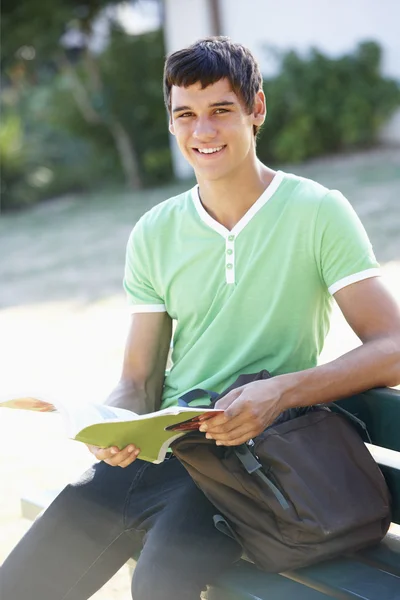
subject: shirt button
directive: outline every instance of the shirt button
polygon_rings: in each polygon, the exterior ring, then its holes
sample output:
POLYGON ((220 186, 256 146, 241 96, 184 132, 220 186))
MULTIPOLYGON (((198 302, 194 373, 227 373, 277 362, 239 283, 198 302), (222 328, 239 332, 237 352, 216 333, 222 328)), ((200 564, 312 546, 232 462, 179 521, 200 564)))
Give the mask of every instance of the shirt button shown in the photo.
POLYGON ((233 251, 232 249, 228 249, 227 252, 228 255, 232 255, 233 251))
POLYGON ((233 268, 233 264, 231 263, 229 263, 226 265, 227 269, 232 269, 233 268))
POLYGON ((228 241, 232 241, 231 242, 235 240, 235 236, 233 235, 229 235, 228 237, 228 241))

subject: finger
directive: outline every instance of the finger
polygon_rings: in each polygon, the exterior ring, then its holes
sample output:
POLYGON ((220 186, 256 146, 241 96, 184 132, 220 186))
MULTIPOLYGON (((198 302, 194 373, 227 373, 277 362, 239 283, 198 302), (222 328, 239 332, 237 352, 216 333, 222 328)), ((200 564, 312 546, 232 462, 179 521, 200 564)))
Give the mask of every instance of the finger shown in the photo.
POLYGON ((239 414, 230 419, 228 419, 223 423, 213 426, 208 426, 206 430, 206 438, 215 438, 221 434, 225 434, 234 430, 241 426, 245 423, 249 421, 245 414, 239 414))
POLYGON ((93 452, 95 456, 98 460, 102 460, 104 461, 108 460, 112 458, 118 454, 120 450, 117 446, 111 446, 113 447, 104 448, 98 447, 94 447, 95 451, 93 452))
POLYGON ((241 394, 236 400, 225 412, 223 415, 220 415, 204 423, 200 427, 200 431, 208 432, 212 435, 218 433, 230 431, 244 422, 252 419, 252 414, 250 413, 248 404, 241 394))
POLYGON ((253 437, 251 434, 247 433, 237 438, 232 440, 221 442, 216 442, 216 445, 221 446, 225 446, 229 447, 234 446, 238 446, 249 441, 253 437))
POLYGON ((117 466, 127 458, 137 449, 133 444, 131 444, 123 448, 125 449, 120 450, 115 446, 107 448, 100 448, 96 455, 97 458, 104 461, 113 466, 117 466))
POLYGON ((232 443, 239 439, 245 438, 246 441, 256 435, 254 428, 250 423, 245 423, 240 426, 229 432, 216 435, 214 438, 218 446, 221 442, 223 444, 228 443, 232 443))
POLYGON ((107 460, 107 463, 113 466, 120 466, 120 464, 134 456, 136 450, 137 450, 135 446, 131 444, 107 460))
POLYGON ((225 413, 210 418, 202 421, 199 430, 203 432, 213 429, 228 422, 229 420, 229 415, 225 413))
POLYGON ((124 468, 128 466, 134 462, 138 457, 140 453, 140 449, 136 449, 136 450, 132 452, 130 456, 125 460, 121 462, 118 466, 122 468, 124 468))

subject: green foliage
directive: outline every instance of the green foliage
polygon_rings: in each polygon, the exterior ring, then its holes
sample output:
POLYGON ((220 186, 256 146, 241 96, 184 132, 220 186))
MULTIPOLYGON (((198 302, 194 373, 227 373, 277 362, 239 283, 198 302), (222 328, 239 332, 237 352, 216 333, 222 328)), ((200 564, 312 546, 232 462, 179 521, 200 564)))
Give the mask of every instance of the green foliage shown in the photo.
POLYGON ((24 204, 29 201, 26 195, 26 187, 23 182, 28 163, 27 153, 23 143, 24 139, 21 119, 19 114, 15 111, 10 110, 8 111, 2 110, 2 118, 0 126, 0 139, 1 185, 2 209, 6 209, 16 203, 16 197, 20 197, 20 204, 24 204))
POLYGON ((58 127, 52 119, 52 99, 54 91, 53 86, 42 85, 27 89, 7 102, 3 96, 2 107, 2 119, 0 128, 1 196, 1 209, 19 208, 62 193, 90 189, 90 181, 94 174, 90 159, 91 155, 90 146, 85 140, 78 139, 69 132, 58 127))
MULTIPOLYGON (((0 130, 0 152, 2 163, 2 209, 27 205, 53 196, 76 191, 88 190, 101 186, 124 185, 124 178, 113 138, 107 126, 107 119, 117 118, 127 132, 137 153, 142 180, 145 185, 154 185, 172 179, 172 170, 166 117, 161 86, 164 57, 163 41, 161 31, 133 37, 119 31, 114 31, 107 49, 98 61, 104 92, 89 93, 90 102, 106 122, 93 124, 85 121, 74 100, 68 73, 60 73, 49 80, 33 86, 27 84, 12 95, 13 99, 5 106, 3 124, 0 130)), ((76 72, 87 88, 87 74, 80 66, 76 72)))
POLYGON ((283 55, 280 74, 265 82, 268 112, 267 120, 257 144, 260 160, 279 162, 298 162, 314 156, 357 148, 365 148, 375 143, 380 128, 400 104, 400 91, 398 83, 381 75, 381 48, 374 42, 363 42, 354 54, 332 59, 314 49, 308 58, 302 58, 293 51, 283 55))

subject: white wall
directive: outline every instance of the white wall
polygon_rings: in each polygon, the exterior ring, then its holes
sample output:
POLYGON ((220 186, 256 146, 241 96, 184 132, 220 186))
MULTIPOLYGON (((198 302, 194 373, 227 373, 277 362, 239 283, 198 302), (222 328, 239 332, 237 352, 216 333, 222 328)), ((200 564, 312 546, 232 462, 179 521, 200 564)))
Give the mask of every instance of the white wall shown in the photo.
MULTIPOLYGON (((165 18, 164 31, 167 54, 189 45, 198 39, 211 35, 211 16, 209 12, 209 6, 207 1, 199 0, 165 0, 165 18)), ((180 178, 184 179, 193 176, 193 171, 191 167, 181 155, 176 144, 175 139, 171 135, 171 143, 172 157, 175 175, 180 178)))
POLYGON ((353 50, 359 41, 370 39, 378 41, 385 49, 383 67, 386 74, 400 79, 400 0, 281 0, 273 2, 272 0, 220 0, 223 33, 248 46, 255 54, 260 62, 264 75, 272 73, 273 65, 263 51, 263 45, 268 44, 281 49, 293 48, 299 51, 307 51, 311 46, 315 46, 333 56, 353 50))
POLYGON ((211 16, 209 12, 209 5, 207 0, 164 0, 165 10, 165 37, 168 54, 169 53, 189 45, 198 39, 211 35, 211 16))

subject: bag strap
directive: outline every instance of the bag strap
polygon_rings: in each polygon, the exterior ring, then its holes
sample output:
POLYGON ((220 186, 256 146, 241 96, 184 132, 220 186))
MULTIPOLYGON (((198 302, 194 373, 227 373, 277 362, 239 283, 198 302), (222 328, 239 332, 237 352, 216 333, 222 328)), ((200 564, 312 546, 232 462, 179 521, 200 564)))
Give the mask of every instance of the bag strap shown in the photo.
POLYGON ((239 446, 233 447, 234 452, 247 471, 251 475, 255 475, 261 479, 269 488, 282 508, 285 510, 289 510, 289 505, 286 499, 277 487, 265 474, 262 469, 262 465, 250 450, 246 444, 242 444, 239 446))
POLYGON ((245 385, 259 380, 268 379, 272 377, 268 371, 264 369, 256 373, 245 374, 241 374, 230 386, 220 393, 218 399, 221 399, 231 391, 245 385))
POLYGON ((191 402, 200 398, 203 396, 208 396, 213 403, 222 398, 231 391, 246 384, 262 379, 267 379, 271 377, 271 375, 267 370, 263 370, 257 373, 243 374, 238 377, 233 384, 220 393, 200 388, 193 389, 181 396, 178 400, 178 406, 188 407, 191 402))
POLYGON ((199 388, 196 388, 186 393, 178 399, 178 406, 185 407, 189 407, 189 403, 200 398, 203 396, 208 396, 213 402, 218 398, 219 394, 216 392, 199 388))
POLYGON ((215 514, 213 517, 213 522, 216 529, 225 535, 231 538, 239 543, 243 547, 242 543, 238 536, 228 522, 223 516, 219 514, 215 514))

